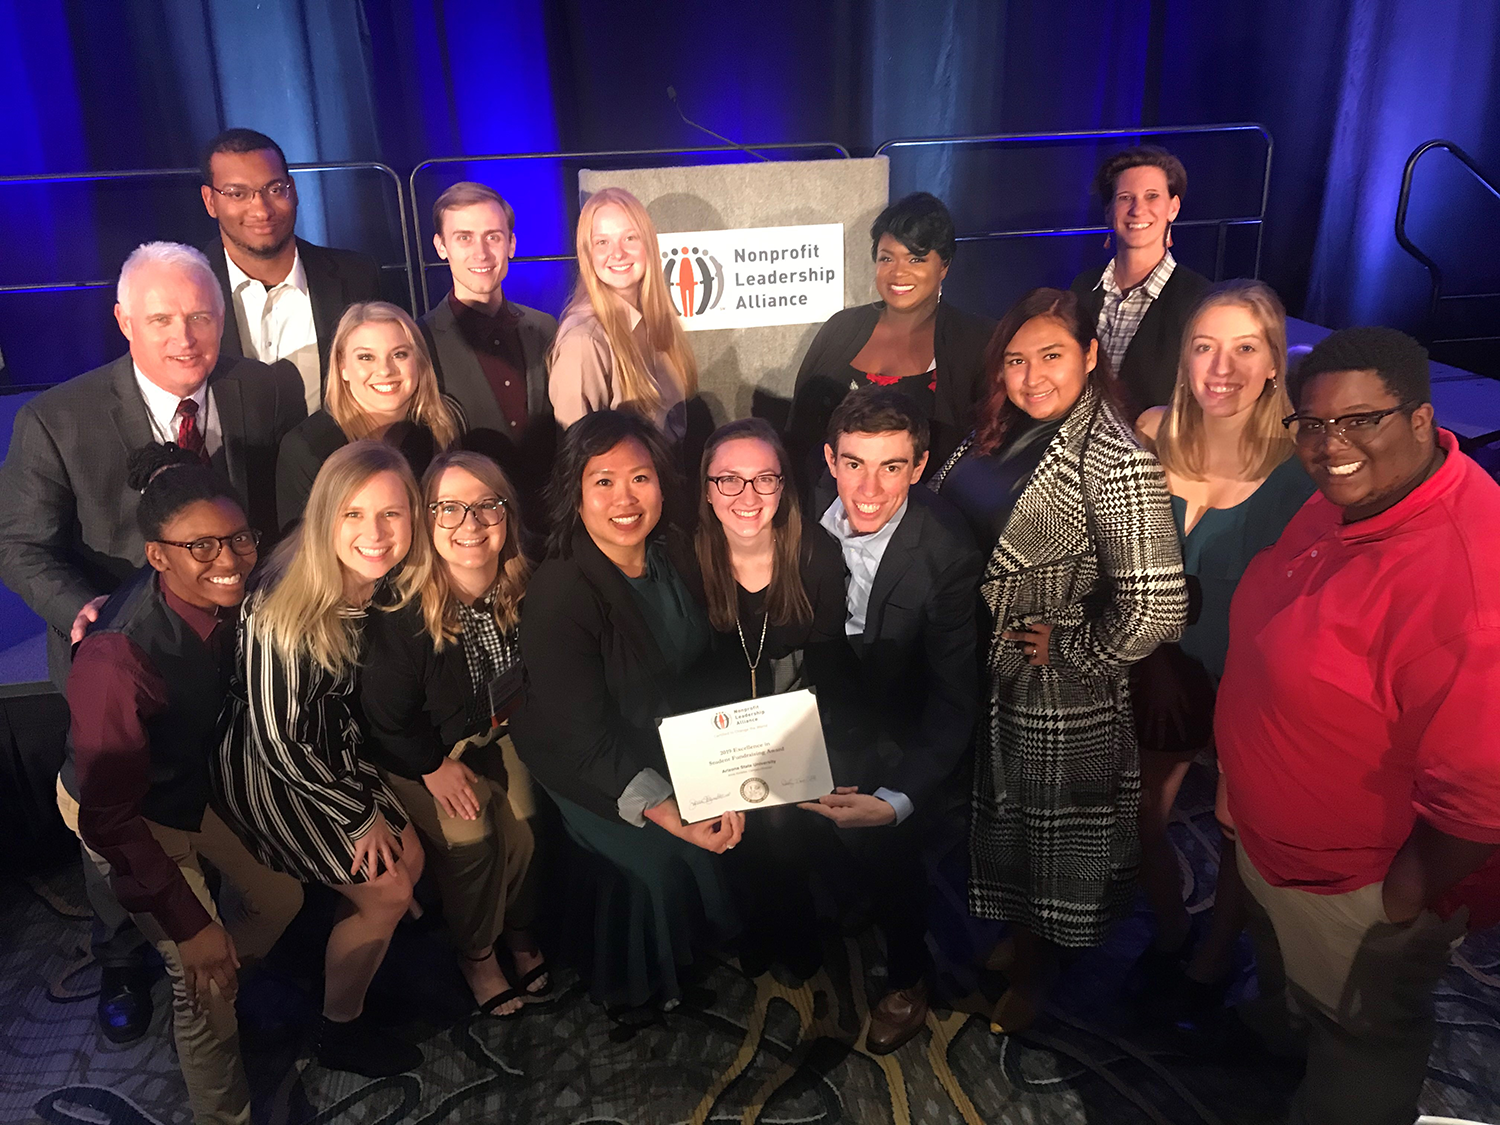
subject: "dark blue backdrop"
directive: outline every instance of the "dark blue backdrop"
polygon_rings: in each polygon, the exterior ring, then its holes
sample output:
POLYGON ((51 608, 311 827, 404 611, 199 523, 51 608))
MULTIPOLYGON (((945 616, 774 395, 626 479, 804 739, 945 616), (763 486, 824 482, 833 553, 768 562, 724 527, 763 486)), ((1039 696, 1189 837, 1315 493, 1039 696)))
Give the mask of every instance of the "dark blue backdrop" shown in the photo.
MULTIPOLYGON (((204 138, 225 124, 255 126, 279 138, 292 161, 381 160, 404 172, 425 157, 469 153, 691 145, 704 140, 681 123, 663 91, 673 83, 690 115, 742 141, 833 140, 865 152, 891 136, 1263 121, 1277 141, 1262 271, 1297 313, 1329 325, 1374 321, 1420 327, 1426 276, 1396 245, 1391 231, 1402 159, 1420 141, 1443 134, 1500 171, 1500 7, 1493 0, 1321 2, 1302 0, 1129 0, 1000 4, 989 0, 757 0, 756 4, 605 0, 170 0, 105 4, 79 0, 0 0, 0 174, 191 165, 204 138)), ((109 278, 131 245, 150 235, 205 241, 213 233, 189 180, 165 185, 0 190, 0 283, 109 278)), ((1058 179, 993 171, 996 165, 936 155, 892 167, 896 187, 927 186, 953 200, 962 226, 1026 216, 1073 222, 1086 217, 1087 152, 1062 163, 1058 179)), ((0 297, 0 342, 15 382, 53 381, 121 348, 98 295, 0 297)), ((302 233, 393 255, 399 242, 377 181, 328 175, 304 178, 302 233)), ((567 249, 569 208, 558 166, 476 167, 517 203, 522 253, 567 249)), ((1026 255, 989 259, 976 250, 969 273, 989 273, 968 303, 992 304, 1039 282, 1063 282, 1098 245, 1065 239, 1026 255)), ((1194 160, 1186 216, 1259 189, 1251 158, 1226 150, 1194 160)), ((1413 216, 1414 229, 1461 252, 1476 242, 1455 202, 1466 188, 1437 167, 1413 216)), ((568 283, 564 268, 532 267, 517 271, 519 289, 555 305, 568 283)), ((1473 271, 1494 270, 1496 254, 1474 255, 1473 271)))

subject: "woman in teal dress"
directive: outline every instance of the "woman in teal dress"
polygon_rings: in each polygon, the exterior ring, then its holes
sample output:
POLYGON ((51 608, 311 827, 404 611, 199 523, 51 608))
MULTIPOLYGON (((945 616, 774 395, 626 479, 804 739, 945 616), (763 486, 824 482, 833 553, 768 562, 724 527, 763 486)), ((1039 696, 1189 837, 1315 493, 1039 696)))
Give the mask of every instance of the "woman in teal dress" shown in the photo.
POLYGON ((1236 281, 1213 288, 1197 303, 1184 332, 1176 384, 1169 405, 1146 411, 1137 421, 1138 436, 1156 453, 1165 470, 1195 613, 1179 644, 1166 645, 1137 667, 1133 683, 1142 764, 1141 882, 1156 915, 1157 934, 1133 971, 1131 984, 1154 1010, 1177 1016, 1201 1016, 1220 1004, 1232 974, 1234 945, 1244 923, 1243 897, 1233 857, 1234 840, 1222 839, 1212 924, 1195 949, 1177 858, 1166 832, 1172 808, 1191 760, 1212 743, 1212 705, 1227 650, 1230 601, 1247 564, 1257 552, 1275 542, 1294 513, 1314 491, 1279 420, 1293 411, 1284 388, 1287 360, 1284 310, 1274 291, 1260 282, 1236 281))

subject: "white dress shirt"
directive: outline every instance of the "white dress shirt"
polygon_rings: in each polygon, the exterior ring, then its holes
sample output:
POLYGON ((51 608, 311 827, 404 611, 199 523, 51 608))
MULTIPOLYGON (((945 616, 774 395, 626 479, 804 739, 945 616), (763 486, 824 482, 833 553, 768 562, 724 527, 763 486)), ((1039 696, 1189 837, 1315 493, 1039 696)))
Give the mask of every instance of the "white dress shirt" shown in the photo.
MULTIPOLYGON (((145 404, 154 440, 161 442, 176 442, 179 423, 177 412, 181 397, 160 387, 149 379, 138 366, 133 364, 135 378, 145 404)), ((190 398, 198 404, 197 424, 204 437, 204 451, 210 458, 222 445, 222 434, 217 409, 205 380, 190 398)))
MULTIPOLYGON (((836 498, 820 519, 820 524, 839 541, 849 575, 846 591, 846 635, 863 637, 867 621, 869 600, 881 560, 910 503, 906 501, 883 527, 876 532, 865 534, 856 533, 850 525, 841 499, 836 498)), ((896 812, 895 823, 900 824, 914 811, 913 803, 907 794, 881 786, 872 794, 888 802, 896 812)))
POLYGON ((321 369, 316 329, 306 275, 298 253, 294 252, 293 266, 284 281, 269 287, 245 274, 226 252, 226 263, 233 307, 244 356, 266 363, 287 359, 295 365, 303 380, 308 414, 315 412, 321 404, 321 369))

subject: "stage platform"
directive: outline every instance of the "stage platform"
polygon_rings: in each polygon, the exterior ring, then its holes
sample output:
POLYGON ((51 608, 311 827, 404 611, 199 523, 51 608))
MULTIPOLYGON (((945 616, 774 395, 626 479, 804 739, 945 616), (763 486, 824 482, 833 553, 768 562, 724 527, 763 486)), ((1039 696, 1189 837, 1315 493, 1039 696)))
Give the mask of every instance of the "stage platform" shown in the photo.
MULTIPOLYGON (((1500 382, 1443 364, 1432 363, 1432 392, 1439 422, 1468 441, 1500 440, 1500 382)), ((9 693, 51 690, 47 678, 44 624, 12 593, 0 585, 0 689, 9 693)), ((0 394, 0 457, 8 446, 15 414, 30 396, 17 394, 0 394)), ((1288 318, 1288 347, 1311 347, 1332 330, 1293 318, 1288 318)), ((1494 463, 1486 462, 1493 472, 1494 463)))

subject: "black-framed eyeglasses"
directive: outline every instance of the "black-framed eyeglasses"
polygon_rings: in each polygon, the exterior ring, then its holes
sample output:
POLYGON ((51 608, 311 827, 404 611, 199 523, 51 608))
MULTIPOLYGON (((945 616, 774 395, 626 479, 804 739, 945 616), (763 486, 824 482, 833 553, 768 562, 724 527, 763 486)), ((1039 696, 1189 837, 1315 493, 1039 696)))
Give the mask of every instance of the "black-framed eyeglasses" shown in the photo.
POLYGON ((461 527, 472 512, 478 525, 486 527, 497 525, 506 516, 507 500, 497 497, 491 497, 469 504, 454 500, 446 500, 429 503, 428 508, 438 526, 449 530, 461 527))
POLYGON ((245 529, 226 536, 205 536, 189 542, 184 542, 159 539, 154 541, 188 550, 194 559, 203 563, 211 563, 219 557, 226 544, 235 555, 246 557, 255 554, 262 534, 256 529, 245 529))
POLYGON ((264 195, 268 201, 285 201, 291 198, 293 187, 291 180, 275 180, 259 188, 251 188, 235 185, 223 189, 208 184, 211 190, 235 203, 244 203, 258 195, 264 195))
POLYGON ((1292 414, 1282 419, 1283 426, 1289 430, 1294 440, 1300 444, 1311 445, 1328 436, 1336 437, 1357 444, 1364 438, 1372 437, 1376 429, 1385 418, 1397 413, 1416 409, 1417 403, 1402 403, 1393 407, 1377 411, 1356 412, 1329 419, 1322 419, 1306 415, 1292 414))
POLYGON ((762 474, 750 479, 731 474, 708 478, 715 486, 721 495, 728 497, 734 497, 742 494, 747 484, 751 485, 755 493, 764 496, 775 495, 782 487, 783 477, 778 474, 762 474))

